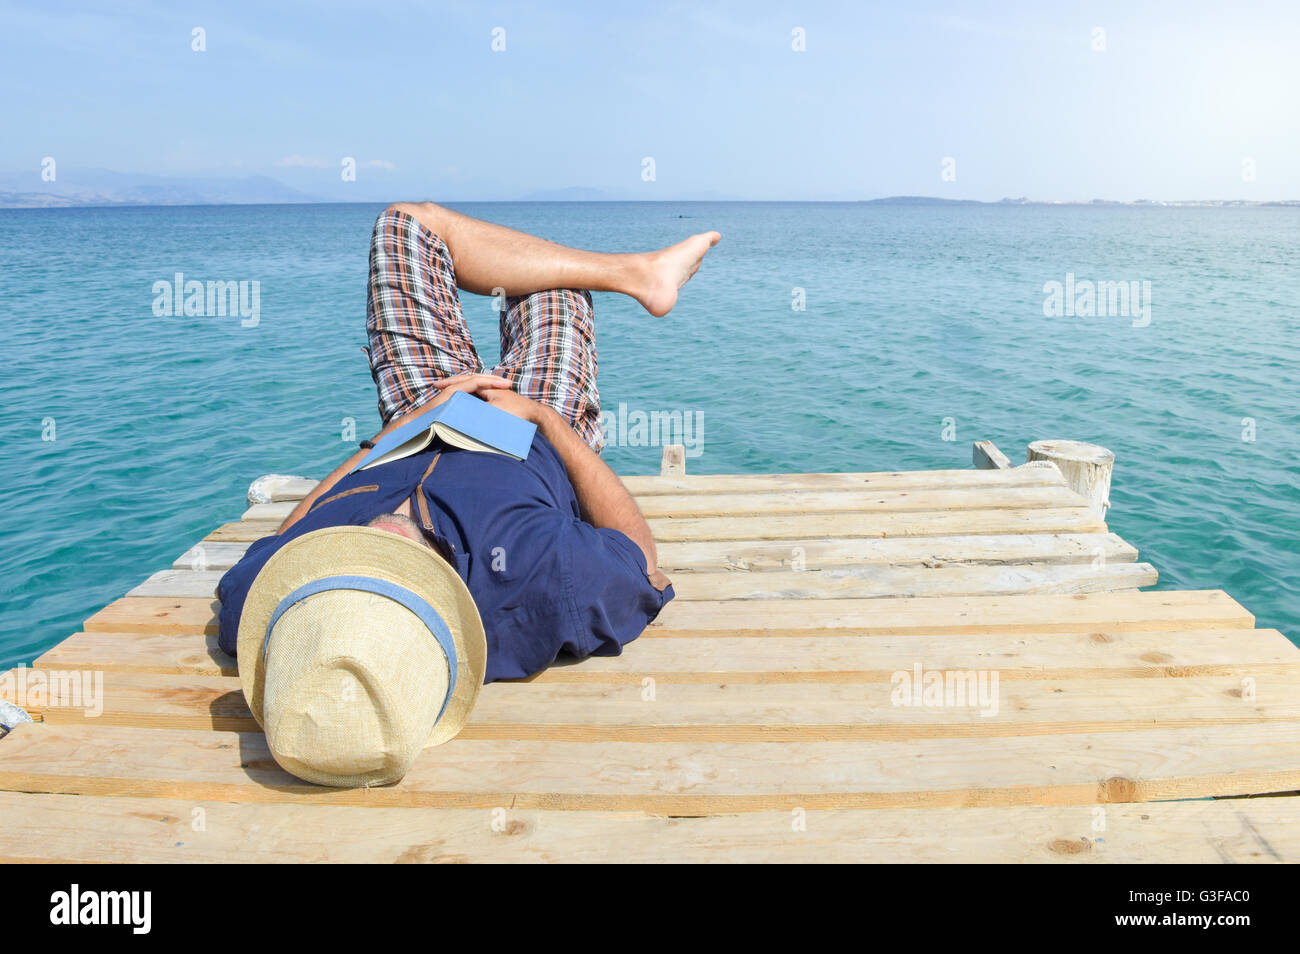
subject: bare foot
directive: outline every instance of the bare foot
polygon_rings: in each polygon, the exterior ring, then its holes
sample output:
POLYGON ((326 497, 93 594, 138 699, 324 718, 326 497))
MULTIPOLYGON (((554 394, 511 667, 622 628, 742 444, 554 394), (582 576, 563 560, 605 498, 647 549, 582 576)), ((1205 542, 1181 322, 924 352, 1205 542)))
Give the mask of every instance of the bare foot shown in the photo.
POLYGON ((697 271, 704 256, 711 247, 720 241, 720 233, 712 231, 694 235, 683 241, 669 247, 646 254, 647 274, 642 290, 633 295, 649 313, 657 317, 665 316, 674 306, 678 296, 678 291, 697 271))

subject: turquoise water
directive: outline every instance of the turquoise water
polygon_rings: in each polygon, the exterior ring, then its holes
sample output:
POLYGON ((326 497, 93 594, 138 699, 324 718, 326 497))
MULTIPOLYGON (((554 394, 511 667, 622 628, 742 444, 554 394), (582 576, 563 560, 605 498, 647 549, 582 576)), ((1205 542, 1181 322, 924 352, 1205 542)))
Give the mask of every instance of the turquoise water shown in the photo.
MULTIPOLYGON (((1271 626, 1300 638, 1300 337, 1297 321, 1300 214, 1294 210, 892 206, 794 203, 580 204, 462 204, 464 211, 574 245, 615 251, 656 247, 713 227, 725 235, 668 318, 654 319, 618 295, 596 295, 601 390, 606 409, 684 411, 703 421, 701 456, 687 463, 694 473, 969 467, 971 441, 991 438, 1018 463, 1031 439, 1062 437, 1095 441, 1117 453, 1111 524, 1161 570, 1161 587, 1224 588, 1271 626), (1126 317, 1044 317, 1044 285, 1069 273, 1081 279, 1151 282, 1152 310, 1145 328, 1126 317), (796 287, 805 289, 806 311, 792 310, 796 287), (1254 441, 1243 440, 1243 418, 1254 420, 1254 441)), ((346 455, 345 418, 365 437, 379 424, 363 353, 367 238, 379 205, 0 210, 0 387, 6 451, 0 463, 0 665, 30 660, 223 521, 238 519, 249 480, 268 472, 322 475, 346 455), (245 328, 238 317, 155 317, 153 285, 180 271, 187 279, 260 282, 259 322, 245 328)), ((470 325, 489 364, 495 355, 495 314, 489 299, 466 297, 470 325)), ((622 473, 655 473, 660 450, 622 445, 605 456, 622 473)))

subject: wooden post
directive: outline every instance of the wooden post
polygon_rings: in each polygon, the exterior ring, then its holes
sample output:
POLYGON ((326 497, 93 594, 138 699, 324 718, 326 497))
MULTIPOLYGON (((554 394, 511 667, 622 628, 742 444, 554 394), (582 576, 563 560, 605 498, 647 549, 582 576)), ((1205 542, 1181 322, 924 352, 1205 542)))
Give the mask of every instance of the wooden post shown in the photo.
POLYGON ((1105 448, 1085 442, 1062 440, 1046 440, 1032 442, 1028 447, 1028 462, 1043 460, 1052 462, 1058 467, 1070 488, 1085 497, 1094 511, 1104 518, 1110 506, 1109 494, 1115 454, 1105 448))
POLYGON ((1011 469, 1010 459, 996 447, 992 441, 980 441, 973 444, 973 465, 979 469, 1011 469))
POLYGON ((685 473, 685 450, 684 445, 676 444, 672 444, 663 446, 660 477, 683 477, 685 473))

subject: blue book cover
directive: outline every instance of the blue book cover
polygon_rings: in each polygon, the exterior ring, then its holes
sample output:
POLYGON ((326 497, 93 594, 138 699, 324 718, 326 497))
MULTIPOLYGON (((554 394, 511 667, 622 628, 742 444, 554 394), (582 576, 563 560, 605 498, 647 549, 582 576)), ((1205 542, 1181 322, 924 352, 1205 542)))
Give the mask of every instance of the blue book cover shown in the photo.
POLYGON ((450 446, 473 451, 504 454, 518 460, 524 460, 528 455, 537 426, 465 392, 457 390, 449 399, 382 437, 355 468, 354 472, 413 455, 422 451, 437 438, 450 446))

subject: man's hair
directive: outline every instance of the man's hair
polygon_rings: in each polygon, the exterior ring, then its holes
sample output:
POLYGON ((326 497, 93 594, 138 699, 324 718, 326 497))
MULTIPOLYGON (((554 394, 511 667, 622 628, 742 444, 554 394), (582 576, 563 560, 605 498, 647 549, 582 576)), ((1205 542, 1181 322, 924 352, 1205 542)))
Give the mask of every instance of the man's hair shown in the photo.
POLYGON ((407 517, 403 515, 395 513, 385 513, 376 516, 367 522, 366 526, 372 526, 378 523, 397 523, 407 525, 423 535, 423 531, 419 524, 407 517))

